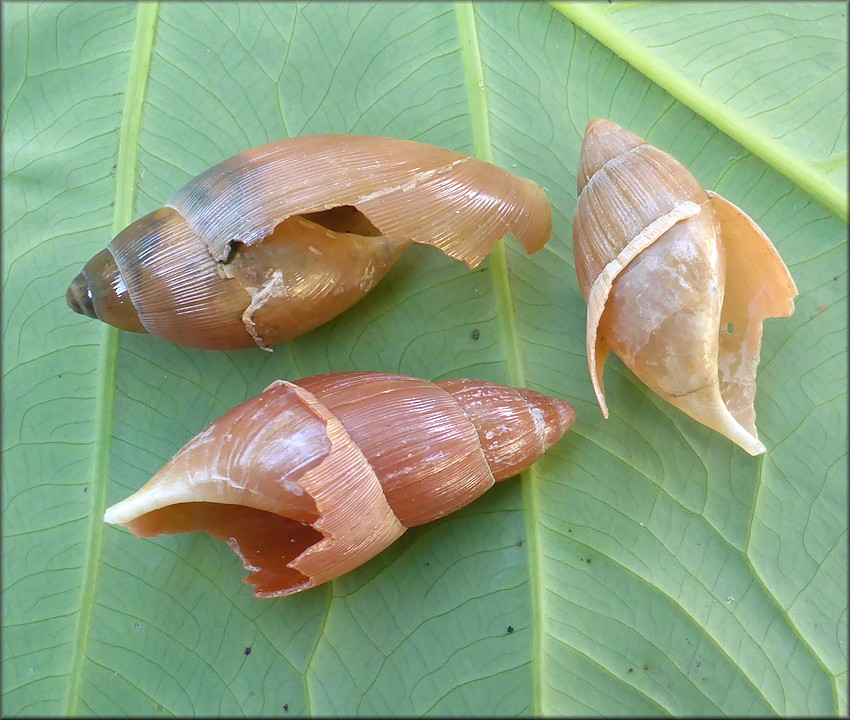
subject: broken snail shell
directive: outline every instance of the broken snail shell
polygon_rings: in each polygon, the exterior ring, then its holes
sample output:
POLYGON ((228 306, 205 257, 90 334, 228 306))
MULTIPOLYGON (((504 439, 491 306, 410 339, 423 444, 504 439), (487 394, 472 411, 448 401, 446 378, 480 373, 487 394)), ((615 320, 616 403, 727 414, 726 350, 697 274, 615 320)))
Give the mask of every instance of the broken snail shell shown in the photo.
POLYGON ((474 380, 447 380, 435 383, 397 375, 366 372, 343 372, 309 377, 293 383, 278 381, 216 420, 180 450, 144 487, 105 511, 105 522, 126 526, 139 537, 203 530, 226 541, 252 572, 244 581, 254 585, 257 597, 276 597, 294 593, 333 579, 373 558, 410 527, 434 520, 465 506, 499 481, 525 470, 569 429, 576 415, 569 403, 531 391, 474 380))
POLYGON ((262 348, 295 337, 335 317, 369 292, 413 242, 430 244, 474 268, 506 233, 513 232, 530 254, 546 244, 551 231, 551 207, 541 187, 497 167, 459 153, 416 142, 383 137, 343 135, 314 135, 287 139, 247 150, 209 169, 185 185, 166 206, 135 221, 116 236, 106 249, 94 256, 69 286, 66 298, 71 309, 128 331, 148 332, 178 344, 207 349, 262 348))
POLYGON ((600 118, 589 122, 582 146, 578 186, 579 194, 573 230, 573 248, 579 284, 587 303, 587 357, 594 389, 605 418, 608 414, 602 382, 604 363, 610 349, 654 392, 701 423, 719 432, 755 456, 766 451, 756 432, 754 400, 764 318, 791 316, 797 289, 783 261, 765 234, 743 211, 713 192, 705 191, 679 161, 612 122, 600 118))

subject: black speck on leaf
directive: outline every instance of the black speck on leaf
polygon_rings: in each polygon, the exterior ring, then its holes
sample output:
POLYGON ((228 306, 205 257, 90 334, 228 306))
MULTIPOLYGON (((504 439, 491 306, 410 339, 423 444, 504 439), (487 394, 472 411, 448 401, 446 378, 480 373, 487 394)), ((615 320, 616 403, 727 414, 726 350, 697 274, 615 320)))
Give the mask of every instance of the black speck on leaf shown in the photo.
POLYGON ((591 563, 591 559, 589 558, 587 558, 586 561, 587 564, 590 564, 591 563))
POLYGON ((629 667, 628 669, 628 673, 630 674, 633 673, 634 669, 633 667, 629 667))
POLYGON ((249 647, 245 647, 244 651, 244 655, 246 656, 250 655, 252 651, 252 647, 248 646, 249 647))
POLYGON ((522 540, 518 540, 516 544, 517 547, 522 547, 524 541, 522 540))
POLYGON ((508 634, 512 634, 514 631, 513 625, 512 627, 510 624, 507 628, 507 632, 508 634))
POLYGON ((480 331, 476 328, 471 331, 470 337, 471 336, 472 341, 477 341, 480 337, 480 331))
POLYGON ((284 704, 283 707, 284 712, 288 712, 289 707, 288 704, 284 704))
POLYGON ((643 669, 644 671, 648 671, 649 670, 649 666, 648 663, 643 665, 643 669))

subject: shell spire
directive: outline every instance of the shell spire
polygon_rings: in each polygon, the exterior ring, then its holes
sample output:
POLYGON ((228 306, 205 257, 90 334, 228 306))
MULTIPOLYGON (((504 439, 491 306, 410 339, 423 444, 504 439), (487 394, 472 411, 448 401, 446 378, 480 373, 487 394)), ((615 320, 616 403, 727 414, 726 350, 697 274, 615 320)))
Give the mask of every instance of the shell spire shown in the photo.
POLYGON ((293 383, 278 381, 218 419, 188 443, 142 489, 106 510, 104 521, 126 526, 140 537, 203 530, 227 542, 252 572, 248 579, 259 598, 287 595, 335 578, 372 558, 410 527, 431 521, 467 505, 499 481, 525 470, 569 429, 576 417, 571 404, 538 393, 472 380, 450 380, 437 383, 384 373, 351 372, 315 376, 293 383))
POLYGON ((792 315, 797 288, 775 248, 753 220, 727 200, 703 188, 679 161, 608 120, 596 119, 587 124, 577 182, 579 194, 573 230, 573 247, 579 284, 587 303, 587 356, 593 387, 604 415, 608 416, 602 381, 605 359, 611 350, 654 392, 699 422, 723 434, 754 455, 766 452, 757 435, 753 402, 764 318, 792 315))

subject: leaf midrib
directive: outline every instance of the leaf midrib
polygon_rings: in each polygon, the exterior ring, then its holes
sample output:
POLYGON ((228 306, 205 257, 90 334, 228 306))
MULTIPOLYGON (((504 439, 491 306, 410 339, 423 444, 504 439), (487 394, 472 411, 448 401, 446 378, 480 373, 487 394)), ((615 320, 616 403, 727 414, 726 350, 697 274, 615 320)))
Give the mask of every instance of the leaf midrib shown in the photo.
MULTIPOLYGON (((526 543, 530 570, 529 575, 532 615, 532 714, 539 716, 544 713, 542 694, 543 663, 545 656, 542 650, 543 603, 540 578, 539 498, 534 480, 534 466, 520 474, 526 532, 526 543)), ((493 157, 483 71, 474 8, 471 2, 457 2, 455 8, 459 32, 460 52, 462 58, 470 107, 470 118, 473 140, 473 154, 479 159, 492 164, 493 157)), ((493 280, 496 310, 510 385, 525 388, 525 372, 521 354, 509 278, 504 240, 500 240, 489 254, 491 276, 493 280)))
POLYGON ((843 221, 848 221, 848 200, 844 191, 827 182, 819 163, 810 161, 775 139, 768 136, 746 117, 718 100, 665 61, 611 20, 607 13, 607 4, 550 1, 550 5, 577 26, 581 28, 685 106, 730 137, 751 153, 815 198, 843 221))
MULTIPOLYGON (((86 560, 74 651, 69 677, 69 687, 67 701, 67 715, 78 714, 85 662, 92 623, 99 572, 104 530, 103 515, 106 504, 110 449, 112 439, 119 330, 104 324, 102 353, 98 381, 93 447, 92 490, 92 502, 89 520, 88 556, 86 560)), ((119 136, 113 227, 113 235, 131 223, 135 197, 139 139, 143 106, 149 75, 159 9, 158 1, 138 5, 136 31, 131 58, 127 89, 119 136)))

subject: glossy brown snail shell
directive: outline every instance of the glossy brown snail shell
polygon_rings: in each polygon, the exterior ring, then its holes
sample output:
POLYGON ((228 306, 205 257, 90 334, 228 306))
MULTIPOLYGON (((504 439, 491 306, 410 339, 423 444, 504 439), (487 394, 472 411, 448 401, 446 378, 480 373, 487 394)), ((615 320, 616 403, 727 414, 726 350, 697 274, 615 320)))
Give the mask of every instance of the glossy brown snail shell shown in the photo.
POLYGON ((590 374, 601 409, 607 418, 602 376, 608 351, 613 351, 654 392, 701 423, 725 435, 753 455, 766 451, 756 432, 754 400, 764 318, 791 316, 797 289, 783 261, 765 234, 743 211, 713 192, 706 191, 679 161, 612 122, 598 118, 588 124, 582 147, 578 186, 579 195, 573 229, 573 249, 579 285, 588 304, 586 341, 590 374))
POLYGON ((551 207, 541 187, 495 166, 452 151, 420 143, 384 137, 344 135, 312 135, 279 141, 245 151, 205 171, 182 188, 166 206, 135 221, 88 263, 67 290, 69 307, 125 330, 150 333, 179 344, 206 349, 263 348, 297 336, 333 318, 371 290, 412 242, 430 244, 473 267, 482 261, 495 243, 509 231, 516 235, 529 253, 544 246, 551 232, 551 207))
POLYGON ((536 392, 475 380, 447 380, 434 383, 405 376, 366 372, 343 372, 309 377, 294 383, 279 381, 216 420, 180 450, 147 484, 128 498, 106 510, 105 522, 124 525, 140 537, 203 530, 226 541, 252 573, 245 581, 253 584, 258 598, 292 594, 335 578, 371 559, 410 527, 434 520, 465 506, 499 481, 525 470, 569 429, 576 417, 571 404, 536 392))

